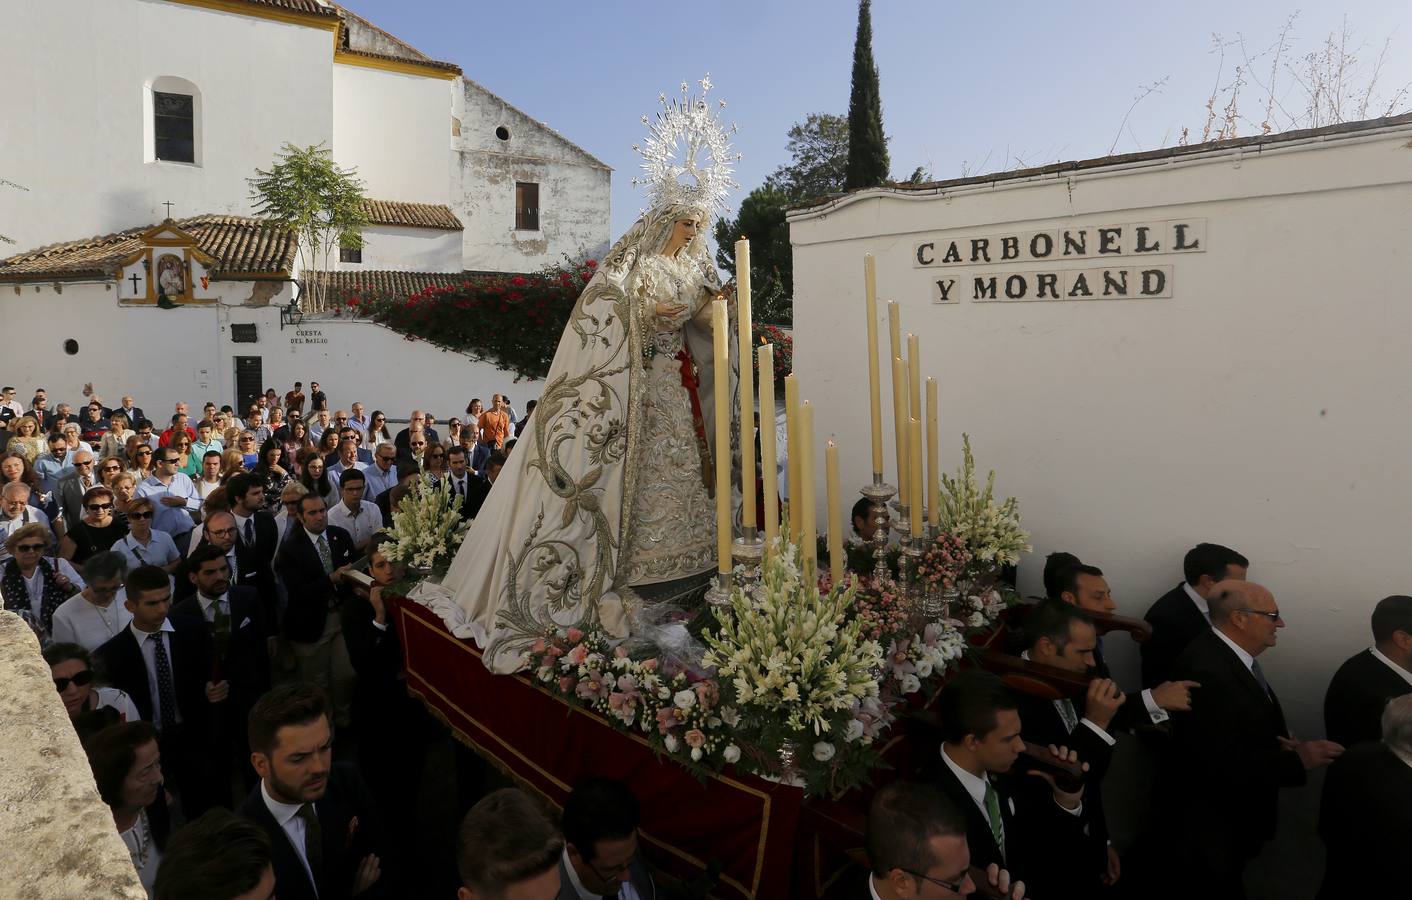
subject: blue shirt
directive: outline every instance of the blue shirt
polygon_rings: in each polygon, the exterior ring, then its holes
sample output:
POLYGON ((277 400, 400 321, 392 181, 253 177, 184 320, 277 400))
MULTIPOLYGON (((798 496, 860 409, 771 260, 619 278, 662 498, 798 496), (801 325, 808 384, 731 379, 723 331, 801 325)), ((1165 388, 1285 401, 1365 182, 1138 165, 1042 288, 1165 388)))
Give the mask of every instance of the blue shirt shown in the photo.
POLYGON ((71 461, 72 453, 65 449, 61 458, 56 458, 48 452, 42 454, 34 461, 34 469, 39 480, 40 490, 45 493, 52 493, 56 488, 59 479, 75 471, 71 461))

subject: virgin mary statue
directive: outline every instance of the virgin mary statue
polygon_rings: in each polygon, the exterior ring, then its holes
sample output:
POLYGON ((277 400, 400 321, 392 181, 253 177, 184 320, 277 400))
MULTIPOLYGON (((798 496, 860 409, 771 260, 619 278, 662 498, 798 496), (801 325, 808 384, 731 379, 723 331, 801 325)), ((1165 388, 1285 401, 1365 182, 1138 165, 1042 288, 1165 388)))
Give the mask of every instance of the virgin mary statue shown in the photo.
MULTIPOLYGON (((715 168, 705 176, 695 169, 694 148, 686 167, 668 168, 654 189, 654 205, 612 247, 577 301, 562 336, 534 412, 440 585, 425 585, 413 594, 441 613, 457 636, 474 638, 492 672, 512 672, 522 667, 524 650, 554 628, 599 626, 613 637, 627 637, 642 599, 635 589, 711 572, 715 567, 716 523, 712 477, 714 403, 713 380, 711 301, 719 296, 733 302, 733 285, 723 291, 702 233, 710 211, 730 179, 718 157, 723 141, 713 149, 715 168), (696 175, 698 188, 679 183, 680 173, 696 175)), ((668 113, 691 113, 713 126, 702 99, 668 104, 668 113)), ((673 126, 687 132, 690 121, 673 126)))

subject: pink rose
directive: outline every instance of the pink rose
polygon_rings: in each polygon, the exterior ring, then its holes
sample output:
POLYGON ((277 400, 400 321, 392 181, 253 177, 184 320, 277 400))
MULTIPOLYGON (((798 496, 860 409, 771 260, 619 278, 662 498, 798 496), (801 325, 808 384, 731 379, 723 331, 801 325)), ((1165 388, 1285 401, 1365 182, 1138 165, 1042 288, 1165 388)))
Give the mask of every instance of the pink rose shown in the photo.
POLYGON ((627 650, 624 646, 620 645, 614 648, 614 657, 620 659, 625 659, 629 655, 627 650))
POLYGON ((534 653, 544 653, 548 645, 543 637, 537 639, 532 646, 531 651, 534 653))
POLYGON ((666 734, 672 729, 676 727, 678 721, 674 715, 675 710, 671 708, 662 708, 657 711, 658 731, 662 734, 666 734))
POLYGON ((657 658, 650 658, 640 663, 644 671, 652 671, 656 669, 658 665, 657 658))
POLYGON ((687 745, 692 748, 699 748, 704 745, 706 738, 703 732, 694 728, 687 731, 684 736, 687 745))
POLYGON ((570 650, 567 656, 570 662, 575 665, 582 665, 590 652, 584 644, 578 644, 570 650))
POLYGON ((580 629, 570 627, 567 631, 567 638, 570 643, 577 643, 583 639, 584 634, 580 629))
POLYGON ((561 647, 555 646, 549 646, 546 652, 552 657, 557 658, 563 655, 565 651, 561 647))

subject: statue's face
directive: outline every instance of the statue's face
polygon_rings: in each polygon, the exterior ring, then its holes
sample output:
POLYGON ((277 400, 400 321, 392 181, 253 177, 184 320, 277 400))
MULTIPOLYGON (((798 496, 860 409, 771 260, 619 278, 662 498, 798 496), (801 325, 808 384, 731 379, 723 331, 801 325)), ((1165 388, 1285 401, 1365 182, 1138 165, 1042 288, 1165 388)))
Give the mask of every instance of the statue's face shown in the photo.
POLYGON ((697 234, 700 228, 700 221, 693 217, 676 220, 670 245, 679 247, 687 245, 697 234))

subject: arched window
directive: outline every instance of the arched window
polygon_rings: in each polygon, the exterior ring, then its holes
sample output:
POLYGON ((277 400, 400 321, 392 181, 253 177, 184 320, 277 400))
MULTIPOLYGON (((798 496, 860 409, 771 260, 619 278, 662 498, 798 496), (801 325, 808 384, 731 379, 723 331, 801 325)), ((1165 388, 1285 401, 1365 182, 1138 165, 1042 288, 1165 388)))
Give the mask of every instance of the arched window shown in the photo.
POLYGON ((144 110, 145 116, 144 141, 145 159, 149 162, 163 162, 202 165, 202 112, 201 93, 194 83, 176 76, 161 76, 147 83, 144 92, 144 110))

